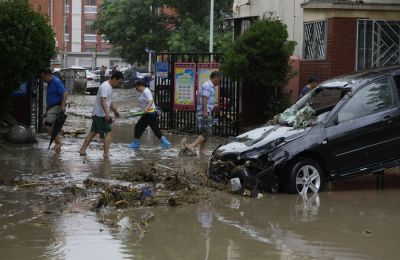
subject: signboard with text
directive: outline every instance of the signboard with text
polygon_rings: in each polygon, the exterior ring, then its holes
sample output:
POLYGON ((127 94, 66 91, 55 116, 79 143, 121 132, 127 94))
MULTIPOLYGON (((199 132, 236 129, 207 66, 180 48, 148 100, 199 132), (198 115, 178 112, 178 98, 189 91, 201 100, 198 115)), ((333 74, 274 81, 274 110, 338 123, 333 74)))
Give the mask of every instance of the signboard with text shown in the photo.
POLYGON ((156 77, 161 78, 167 79, 168 77, 168 63, 164 62, 157 62, 156 65, 156 77))
POLYGON ((195 110, 195 94, 196 72, 196 63, 175 63, 174 78, 174 110, 188 110, 192 111, 195 110))
MULTIPOLYGON (((210 79, 210 76, 213 71, 218 71, 219 69, 220 64, 218 63, 198 63, 197 72, 197 76, 198 82, 197 87, 198 89, 206 82, 210 79)), ((215 94, 215 106, 216 108, 220 107, 220 86, 218 85, 215 89, 216 93, 215 94)))

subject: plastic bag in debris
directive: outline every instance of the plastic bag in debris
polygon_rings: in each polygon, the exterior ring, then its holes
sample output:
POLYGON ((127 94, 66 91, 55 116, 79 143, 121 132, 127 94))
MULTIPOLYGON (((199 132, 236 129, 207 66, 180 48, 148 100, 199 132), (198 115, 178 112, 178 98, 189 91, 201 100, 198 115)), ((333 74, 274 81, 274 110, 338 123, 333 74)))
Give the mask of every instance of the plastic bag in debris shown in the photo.
POLYGON ((141 190, 141 192, 140 199, 144 199, 153 195, 153 192, 150 187, 143 187, 141 190))
POLYGON ((242 188, 241 183, 239 178, 237 177, 238 178, 234 178, 230 179, 231 189, 233 191, 237 191, 241 189, 242 188))

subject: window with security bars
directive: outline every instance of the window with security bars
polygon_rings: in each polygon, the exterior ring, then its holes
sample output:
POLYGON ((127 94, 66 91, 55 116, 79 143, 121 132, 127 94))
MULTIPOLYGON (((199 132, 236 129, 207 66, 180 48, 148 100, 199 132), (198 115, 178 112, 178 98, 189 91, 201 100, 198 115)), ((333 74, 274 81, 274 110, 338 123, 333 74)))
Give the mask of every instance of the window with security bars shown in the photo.
POLYGON ((327 28, 327 21, 325 20, 323 21, 318 21, 314 22, 304 23, 304 40, 303 59, 314 60, 321 60, 325 59, 326 55, 326 50, 327 34, 326 36, 327 28))
POLYGON ((384 20, 375 20, 361 19, 357 21, 357 51, 356 66, 357 70, 361 70, 373 68, 390 65, 400 64, 400 21, 390 20, 392 21, 384 20))

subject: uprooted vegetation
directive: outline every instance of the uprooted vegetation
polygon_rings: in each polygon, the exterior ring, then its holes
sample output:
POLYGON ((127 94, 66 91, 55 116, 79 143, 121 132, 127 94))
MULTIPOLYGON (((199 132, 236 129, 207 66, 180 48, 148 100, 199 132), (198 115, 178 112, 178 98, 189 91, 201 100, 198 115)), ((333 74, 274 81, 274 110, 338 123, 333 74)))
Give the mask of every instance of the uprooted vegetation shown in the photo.
POLYGON ((198 172, 189 173, 181 170, 159 165, 154 165, 148 172, 142 171, 134 171, 124 172, 117 176, 117 180, 108 180, 96 178, 89 178, 84 182, 86 189, 101 189, 101 193, 95 207, 100 208, 104 206, 114 206, 119 208, 162 205, 176 206, 181 204, 194 203, 211 198, 210 188, 224 188, 221 184, 210 181, 205 174, 198 172))
POLYGON ((173 206, 195 203, 205 200, 210 199, 212 195, 211 189, 223 189, 224 185, 209 180, 205 174, 198 171, 192 172, 187 172, 179 168, 175 169, 170 167, 152 164, 147 169, 123 171, 115 174, 115 179, 108 179, 89 177, 82 183, 74 183, 67 182, 64 176, 58 176, 49 175, 45 178, 29 174, 3 183, 3 185, 13 186, 19 189, 39 191, 44 194, 54 194, 63 198, 68 201, 93 195, 97 198, 93 206, 94 209, 99 209, 106 206, 120 208, 164 205, 173 206))

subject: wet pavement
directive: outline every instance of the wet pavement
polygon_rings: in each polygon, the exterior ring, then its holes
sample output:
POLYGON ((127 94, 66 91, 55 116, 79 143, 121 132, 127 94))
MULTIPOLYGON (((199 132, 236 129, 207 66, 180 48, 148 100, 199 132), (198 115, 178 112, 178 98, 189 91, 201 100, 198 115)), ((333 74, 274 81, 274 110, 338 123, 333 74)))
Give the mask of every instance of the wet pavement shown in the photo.
MULTIPOLYGON (((208 156, 179 158, 181 135, 165 133, 174 145, 170 150, 162 150, 158 141, 150 131, 146 131, 142 139, 143 143, 141 151, 135 152, 125 148, 133 137, 132 125, 137 119, 116 119, 113 128, 113 142, 111 146, 109 160, 103 160, 101 142, 95 142, 89 147, 87 156, 80 158, 78 151, 85 135, 65 136, 63 150, 60 155, 49 149, 47 135, 40 135, 36 145, 23 145, 0 144, 0 259, 314 259, 397 259, 400 228, 400 211, 398 200, 400 196, 400 170, 392 169, 385 175, 383 188, 377 188, 376 176, 370 175, 352 179, 339 183, 318 194, 310 194, 306 197, 284 194, 266 194, 260 199, 237 196, 224 191, 213 190, 211 198, 198 203, 175 207, 163 206, 125 209, 105 208, 99 211, 91 210, 97 198, 96 194, 90 193, 83 196, 81 190, 65 193, 75 187, 83 187, 82 182, 89 177, 113 179, 119 174, 134 169, 148 169, 150 165, 157 164, 190 172, 204 172, 208 156), (30 179, 30 183, 12 182, 17 178, 30 179)), ((90 114, 94 96, 72 96, 65 129, 82 128, 88 129, 91 123, 90 114)), ((131 90, 117 89, 114 93, 114 100, 123 114, 135 107, 137 95, 131 90)), ((223 139, 213 138, 207 148, 208 155, 223 139)))

